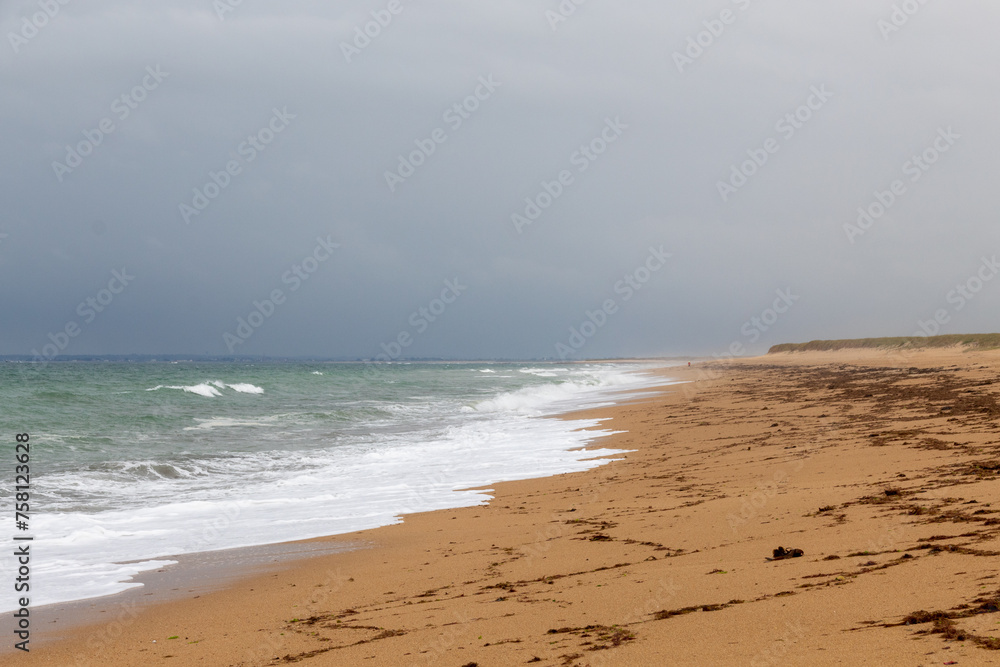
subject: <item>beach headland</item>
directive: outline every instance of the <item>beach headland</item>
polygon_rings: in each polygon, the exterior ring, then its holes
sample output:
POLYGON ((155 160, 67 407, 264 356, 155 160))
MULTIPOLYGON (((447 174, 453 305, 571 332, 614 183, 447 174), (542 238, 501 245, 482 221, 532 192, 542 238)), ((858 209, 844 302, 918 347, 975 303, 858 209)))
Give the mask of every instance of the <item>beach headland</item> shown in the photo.
MULTIPOLYGON (((702 363, 663 372, 682 382, 654 397, 589 412, 620 433, 594 444, 631 451, 614 462, 587 472, 496 485, 490 505, 406 516, 402 524, 319 540, 369 547, 294 562, 286 568, 233 583, 223 590, 180 598, 69 631, 67 639, 0 656, 0 665, 445 665, 451 667, 519 665, 808 664, 1000 664, 1000 588, 1000 443, 1000 352, 956 347, 921 349, 878 347, 777 353, 753 359, 702 363), (779 546, 802 556, 775 559, 779 546)), ((50 631, 37 625, 33 638, 50 631)))

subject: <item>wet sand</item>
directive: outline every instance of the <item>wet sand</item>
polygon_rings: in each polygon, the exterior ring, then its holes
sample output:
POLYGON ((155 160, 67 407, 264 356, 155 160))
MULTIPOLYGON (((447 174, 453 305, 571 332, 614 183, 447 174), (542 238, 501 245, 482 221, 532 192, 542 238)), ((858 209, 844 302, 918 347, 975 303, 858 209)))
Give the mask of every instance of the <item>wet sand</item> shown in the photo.
MULTIPOLYGON (((144 571, 133 577, 130 582, 140 585, 118 594, 88 599, 47 605, 31 609, 32 632, 29 646, 33 651, 47 644, 70 637, 73 630, 94 624, 96 618, 105 623, 130 619, 148 607, 179 599, 195 599, 204 594, 224 589, 242 580, 289 567, 293 562, 311 557, 367 547, 361 544, 302 541, 221 550, 163 557, 158 560, 174 563, 157 570, 144 571)), ((12 643, 0 646, 0 652, 18 651, 12 643)))
MULTIPOLYGON (((1000 577, 1000 373, 1000 353, 939 350, 898 356, 873 351, 785 354, 666 370, 666 376, 689 381, 648 400, 593 411, 621 433, 594 444, 633 451, 591 472, 497 485, 490 505, 412 515, 399 525, 314 541, 324 545, 368 544, 366 548, 301 560, 197 596, 187 595, 67 633, 68 639, 0 657, 0 665, 446 665, 452 667, 517 665, 808 664, 1000 664, 1000 577), (802 550, 802 556, 773 559, 777 547, 802 550)), ((33 640, 49 632, 42 624, 32 626, 33 640)))

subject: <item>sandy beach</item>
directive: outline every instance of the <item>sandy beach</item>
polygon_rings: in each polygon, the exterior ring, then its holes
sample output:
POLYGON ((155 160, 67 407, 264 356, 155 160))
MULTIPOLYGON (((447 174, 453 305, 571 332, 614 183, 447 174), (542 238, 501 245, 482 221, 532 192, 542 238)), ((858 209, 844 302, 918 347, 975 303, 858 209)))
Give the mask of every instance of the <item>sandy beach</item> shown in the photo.
POLYGON ((37 643, 56 628, 32 627, 32 652, 5 652, 0 665, 442 665, 449 667, 537 665, 875 665, 1000 664, 1000 533, 1000 403, 1000 353, 950 349, 891 355, 876 350, 780 354, 663 370, 664 377, 684 381, 649 399, 594 411, 619 433, 594 444, 632 451, 589 472, 497 485, 490 505, 408 516, 398 525, 320 540, 365 545, 359 549, 297 561, 290 566, 153 606, 109 608, 95 625, 71 630, 65 640, 37 643), (779 546, 800 555, 774 559, 779 546))

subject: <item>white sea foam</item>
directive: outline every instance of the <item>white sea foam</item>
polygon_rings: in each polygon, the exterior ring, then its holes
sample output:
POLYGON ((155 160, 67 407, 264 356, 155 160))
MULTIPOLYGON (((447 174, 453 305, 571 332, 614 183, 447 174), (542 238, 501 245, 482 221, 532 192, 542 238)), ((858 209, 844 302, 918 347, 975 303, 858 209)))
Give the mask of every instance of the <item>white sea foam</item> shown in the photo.
POLYGON ((525 369, 519 369, 519 372, 540 377, 558 377, 562 373, 568 372, 568 369, 564 368, 527 368, 525 369))
POLYGON ((163 389, 181 390, 190 393, 192 393, 207 397, 217 397, 223 395, 215 387, 208 383, 201 383, 197 385, 185 386, 180 386, 158 385, 155 387, 147 389, 146 391, 157 391, 163 389))
POLYGON ((217 381, 209 381, 193 385, 184 386, 168 385, 159 385, 145 390, 148 391, 157 391, 163 389, 167 389, 180 390, 210 398, 223 396, 220 390, 228 388, 238 393, 263 394, 264 388, 247 383, 242 383, 228 384, 217 381))
POLYGON ((197 425, 183 428, 185 431, 200 430, 210 430, 218 428, 243 427, 274 426, 277 420, 277 416, 268 416, 255 419, 238 419, 225 417, 201 418, 195 418, 197 425))
MULTIPOLYGON (((431 395, 409 405, 367 399, 342 402, 353 409, 376 408, 410 429, 369 432, 309 448, 278 446, 277 435, 293 443, 300 434, 271 428, 250 432, 257 443, 275 442, 273 449, 210 456, 192 452, 168 461, 113 462, 46 476, 35 492, 42 494, 50 486, 76 498, 76 506, 51 501, 48 511, 32 516, 38 551, 47 555, 33 571, 32 602, 37 605, 110 594, 137 585, 130 579, 139 572, 164 567, 171 555, 301 539, 349 532, 395 523, 406 513, 479 505, 489 501, 489 492, 468 490, 507 481, 589 470, 624 452, 604 448, 581 450, 599 437, 613 433, 595 420, 563 420, 538 417, 571 408, 605 404, 616 400, 610 392, 625 390, 635 393, 663 381, 609 367, 561 369, 565 382, 537 384, 497 395, 461 409, 431 395), (116 508, 93 511, 78 509, 90 502, 116 508)), ((224 437, 233 426, 253 429, 287 423, 277 417, 250 417, 202 417, 188 430, 195 438, 224 437)), ((213 381, 189 386, 161 386, 153 388, 189 391, 204 387, 216 391, 200 395, 216 397, 241 385, 213 381)), ((0 597, 0 611, 7 611, 11 599, 0 597)), ((337 432, 316 436, 334 441, 337 432)))
POLYGON ((260 394, 264 394, 264 388, 247 383, 236 383, 234 384, 227 384, 225 386, 239 393, 260 394))
POLYGON ((526 387, 510 392, 504 393, 476 404, 474 410, 480 412, 510 412, 526 415, 545 415, 577 408, 595 407, 613 402, 605 390, 630 388, 636 390, 664 383, 660 380, 644 379, 636 375, 618 371, 608 371, 597 374, 589 373, 580 375, 571 380, 556 384, 550 383, 526 387))

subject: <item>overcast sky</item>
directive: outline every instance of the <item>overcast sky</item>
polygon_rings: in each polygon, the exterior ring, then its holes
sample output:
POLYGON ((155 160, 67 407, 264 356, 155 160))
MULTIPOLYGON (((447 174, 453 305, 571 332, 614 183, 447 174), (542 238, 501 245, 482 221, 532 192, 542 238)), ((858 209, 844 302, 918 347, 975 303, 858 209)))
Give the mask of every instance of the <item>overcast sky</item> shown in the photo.
POLYGON ((690 1, 524 0, 437 1, 175 0, 162 4, 105 0, 0 1, 0 154, 0 353, 54 355, 147 353, 425 357, 586 357, 724 353, 736 342, 755 352, 775 343, 830 338, 913 334, 921 326, 946 333, 998 331, 1000 287, 992 257, 1000 251, 996 178, 1000 149, 1000 5, 986 0, 690 1))

